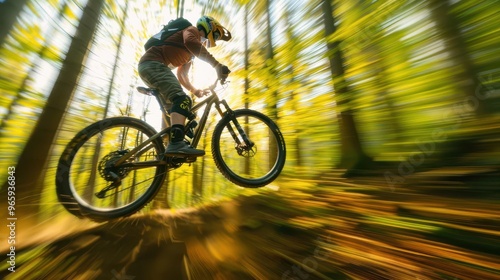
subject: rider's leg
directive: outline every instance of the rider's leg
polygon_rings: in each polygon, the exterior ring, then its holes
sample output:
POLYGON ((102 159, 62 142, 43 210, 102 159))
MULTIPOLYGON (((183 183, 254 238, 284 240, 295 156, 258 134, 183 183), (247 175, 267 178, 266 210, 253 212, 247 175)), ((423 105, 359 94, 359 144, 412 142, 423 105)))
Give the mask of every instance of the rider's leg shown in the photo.
POLYGON ((178 124, 182 124, 182 126, 185 122, 186 117, 178 113, 174 112, 173 111, 170 115, 172 125, 178 124))
MULTIPOLYGON (((170 115, 170 117, 172 128, 178 127, 183 129, 183 125, 184 127, 186 117, 180 113, 172 112, 170 115)), ((170 135, 170 140, 176 142, 184 139, 184 135, 177 134, 175 135, 170 135)))
POLYGON ((184 125, 186 116, 190 114, 190 111, 192 103, 191 99, 187 95, 183 94, 185 95, 180 95, 172 99, 172 112, 170 113, 172 126, 170 134, 170 142, 166 150, 165 154, 169 156, 187 155, 196 156, 201 156, 205 154, 204 150, 195 149, 188 145, 184 140, 184 125))
POLYGON ((152 61, 147 61, 139 64, 139 73, 144 82, 150 86, 150 87, 157 88, 162 95, 168 100, 172 102, 171 123, 172 127, 170 137, 170 141, 165 154, 170 156, 181 155, 203 156, 206 153, 202 150, 194 149, 184 141, 184 126, 186 117, 189 114, 191 106, 191 100, 184 92, 178 80, 169 68, 160 62, 152 61))

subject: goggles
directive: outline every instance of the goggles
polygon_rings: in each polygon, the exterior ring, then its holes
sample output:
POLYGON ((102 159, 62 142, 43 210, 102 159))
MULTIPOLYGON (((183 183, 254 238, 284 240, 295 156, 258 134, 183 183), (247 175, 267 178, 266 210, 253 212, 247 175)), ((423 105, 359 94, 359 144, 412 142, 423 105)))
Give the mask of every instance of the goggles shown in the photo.
POLYGON ((219 40, 220 38, 220 32, 219 31, 215 31, 214 33, 213 31, 213 37, 215 41, 219 40))

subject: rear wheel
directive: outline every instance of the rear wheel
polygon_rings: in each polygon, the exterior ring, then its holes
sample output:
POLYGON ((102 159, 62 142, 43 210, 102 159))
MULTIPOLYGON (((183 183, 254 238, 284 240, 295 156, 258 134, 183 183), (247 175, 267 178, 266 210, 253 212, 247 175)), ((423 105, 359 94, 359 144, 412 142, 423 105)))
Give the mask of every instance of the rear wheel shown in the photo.
POLYGON ((155 195, 163 183, 166 176, 167 169, 165 164, 159 162, 165 150, 160 137, 147 144, 121 163, 123 157, 154 135, 156 131, 148 124, 140 120, 127 117, 116 117, 107 119, 94 123, 77 134, 67 146, 60 158, 56 176, 56 189, 59 200, 69 212, 80 217, 86 217, 97 221, 101 221, 130 215, 144 207, 155 195))
POLYGON ((240 186, 250 188, 255 188, 264 186, 270 183, 278 177, 284 166, 286 158, 286 149, 283 137, 278 127, 270 118, 259 112, 247 109, 241 109, 228 114, 221 119, 214 130, 212 141, 212 152, 214 160, 218 168, 224 176, 232 182, 240 186))

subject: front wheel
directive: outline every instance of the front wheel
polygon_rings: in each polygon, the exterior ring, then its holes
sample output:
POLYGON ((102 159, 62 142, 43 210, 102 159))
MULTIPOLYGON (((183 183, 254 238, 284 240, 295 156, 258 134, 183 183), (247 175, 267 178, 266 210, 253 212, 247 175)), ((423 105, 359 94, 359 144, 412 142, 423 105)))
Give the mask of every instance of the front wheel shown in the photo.
POLYGON ((219 122, 215 128, 212 139, 212 154, 216 165, 223 175, 232 182, 240 186, 250 188, 255 188, 264 186, 270 183, 278 177, 284 166, 286 158, 286 149, 284 139, 277 125, 268 117, 262 113, 247 109, 240 109, 226 114, 219 122))
POLYGON ((69 143, 60 158, 56 175, 56 189, 59 200, 68 211, 78 217, 85 217, 98 221, 102 221, 130 215, 144 207, 155 195, 164 181, 167 171, 165 163, 161 161, 165 149, 159 136, 150 142, 149 138, 156 134, 154 128, 140 120, 128 117, 115 117, 96 122, 78 133, 69 143))

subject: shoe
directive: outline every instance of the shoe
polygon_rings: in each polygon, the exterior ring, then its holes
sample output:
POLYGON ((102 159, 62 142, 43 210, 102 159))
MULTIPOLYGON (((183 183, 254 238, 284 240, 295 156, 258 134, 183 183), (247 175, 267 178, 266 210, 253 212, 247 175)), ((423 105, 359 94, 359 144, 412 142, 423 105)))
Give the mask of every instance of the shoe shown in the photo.
POLYGON ((187 143, 183 141, 173 143, 169 143, 166 149, 165 154, 167 156, 194 156, 196 157, 205 155, 205 151, 203 150, 196 149, 192 147, 187 143))

